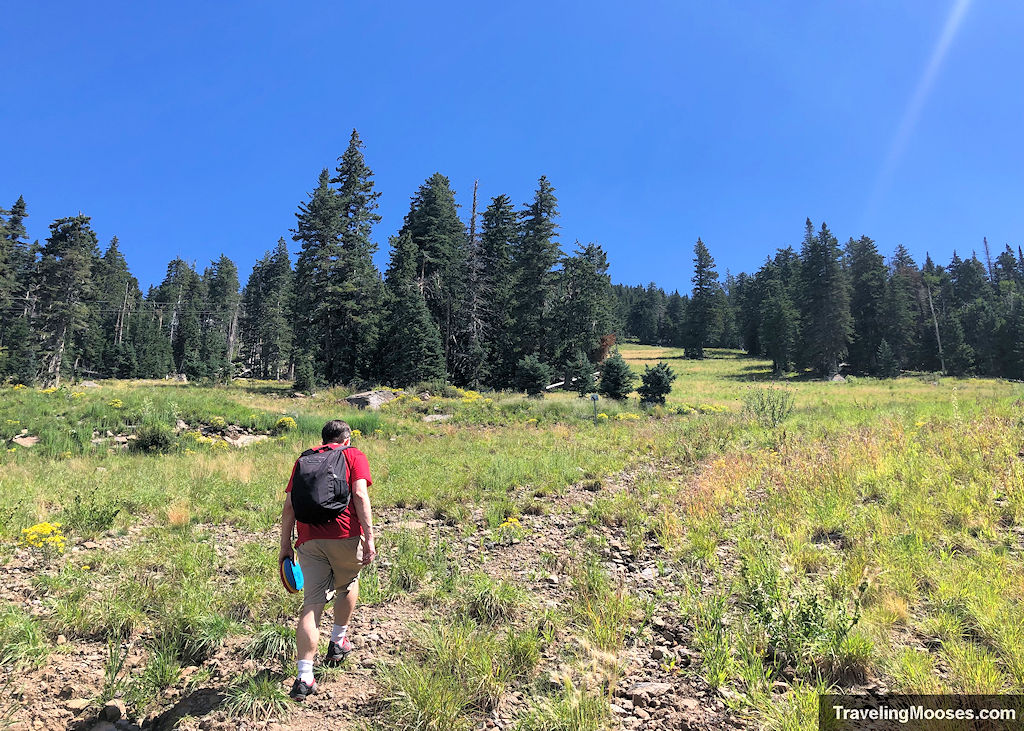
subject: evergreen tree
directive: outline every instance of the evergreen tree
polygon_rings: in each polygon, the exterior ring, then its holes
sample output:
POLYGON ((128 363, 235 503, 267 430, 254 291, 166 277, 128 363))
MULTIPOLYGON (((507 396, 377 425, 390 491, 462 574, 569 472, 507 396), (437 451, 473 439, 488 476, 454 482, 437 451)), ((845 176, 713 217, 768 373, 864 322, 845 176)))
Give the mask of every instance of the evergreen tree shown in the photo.
POLYGON ((465 312, 462 307, 465 298, 468 274, 467 239, 464 227, 458 216, 457 207, 448 178, 436 172, 417 190, 399 235, 408 234, 415 249, 415 263, 416 281, 436 325, 441 334, 447 371, 455 372, 463 347, 458 337, 467 330, 463 318, 465 312))
POLYGON ((440 333, 431 316, 419 284, 417 269, 419 251, 407 231, 392 241, 391 261, 386 277, 386 333, 383 340, 381 357, 384 379, 393 384, 405 386, 421 382, 443 380, 445 376, 445 362, 440 333))
POLYGON ((156 294, 158 321, 170 344, 172 363, 172 369, 191 378, 205 376, 206 372, 200 357, 202 330, 200 320, 204 306, 205 295, 202 281, 191 265, 177 257, 169 263, 165 277, 156 294))
POLYGON ((380 311, 383 295, 380 274, 372 260, 378 248, 372 237, 373 226, 382 218, 376 213, 380 193, 374 190, 373 172, 367 165, 362 151, 363 145, 357 132, 353 129, 348 147, 340 159, 332 182, 338 186, 337 197, 340 220, 341 264, 340 280, 331 283, 337 290, 334 298, 339 308, 341 350, 332 351, 331 359, 340 363, 335 367, 340 381, 373 377, 373 358, 380 332, 380 311))
POLYGON ((650 282, 646 289, 641 289, 630 307, 627 323, 630 334, 637 338, 641 344, 647 344, 654 345, 659 343, 659 335, 660 325, 666 305, 664 293, 654 282, 650 282))
POLYGON ((705 358, 704 349, 716 339, 716 325, 720 318, 718 292, 719 288, 718 277, 712 256, 702 240, 698 238, 694 248, 694 259, 693 290, 688 310, 689 317, 686 353, 688 358, 701 359, 705 358))
POLYGON ((223 253, 203 274, 202 283, 206 298, 201 320, 201 333, 199 353, 205 376, 218 381, 228 381, 233 374, 232 363, 237 335, 240 299, 237 266, 223 253))
POLYGON ((887 272, 884 261, 873 240, 866 236, 862 236, 857 240, 849 239, 846 252, 850 274, 851 290, 850 306, 853 334, 849 348, 849 357, 852 367, 860 373, 874 373, 877 369, 877 357, 880 343, 886 332, 885 309, 887 272))
POLYGON ((684 347, 687 322, 687 300, 680 295, 678 291, 674 291, 667 299, 662 328, 659 339, 662 343, 674 347, 684 347))
POLYGON ((331 177, 326 168, 321 171, 317 187, 309 196, 309 200, 298 207, 297 225, 293 232, 293 240, 302 242, 296 265, 296 283, 294 304, 294 325, 296 342, 301 343, 304 353, 310 356, 316 379, 336 383, 343 381, 342 360, 332 357, 343 349, 341 333, 339 289, 343 276, 337 196, 330 183, 331 177))
POLYGON ((582 246, 577 243, 577 249, 573 256, 564 257, 557 281, 558 289, 557 300, 553 309, 553 321, 559 325, 555 331, 557 344, 554 348, 556 364, 564 368, 581 352, 595 361, 599 356, 600 338, 610 332, 610 278, 607 273, 608 267, 607 256, 600 246, 593 244, 582 246))
POLYGON ((895 378, 899 376, 900 372, 900 362, 895 352, 890 346, 887 340, 883 338, 878 348, 876 361, 878 374, 883 378, 895 378))
POLYGON ((556 276, 553 270, 560 258, 561 253, 557 239, 557 199, 554 194, 554 188, 543 175, 539 180, 533 200, 520 215, 521 220, 520 235, 512 255, 516 292, 513 308, 514 329, 517 355, 538 354, 543 360, 550 356, 551 311, 556 295, 556 276))
MULTIPOLYGON (((799 335, 799 314, 780 278, 771 278, 765 284, 766 295, 761 299, 758 336, 764 355, 772 359, 774 372, 778 377, 787 371, 795 360, 795 350, 799 335)), ((777 270, 773 266, 772 271, 777 275, 777 270)))
POLYGON ((243 293, 241 329, 242 351, 242 361, 246 369, 255 377, 282 379, 287 369, 291 350, 292 330, 290 315, 292 308, 292 269, 285 241, 281 237, 274 252, 269 251, 255 265, 243 293))
POLYGON ((599 387, 599 393, 615 400, 625 400, 633 390, 636 375, 617 351, 602 363, 599 387))
POLYGON ((838 242, 824 223, 816 236, 808 218, 801 258, 801 270, 803 281, 803 352, 807 363, 813 367, 824 377, 830 378, 839 372, 839 363, 846 356, 849 339, 852 332, 849 299, 849 287, 841 264, 838 242))
POLYGON ((483 213, 480 249, 483 265, 481 271, 485 280, 481 286, 490 306, 484 312, 483 333, 486 351, 484 372, 490 384, 499 387, 509 386, 513 383, 517 361, 513 314, 515 278, 512 261, 512 253, 516 245, 517 231, 516 213, 508 196, 498 195, 483 213))
POLYGON ((642 385, 637 389, 643 404, 656 404, 665 405, 666 397, 671 391, 673 382, 677 377, 668 364, 660 361, 653 369, 649 366, 645 366, 645 371, 642 377, 642 385))
POLYGON ((50 225, 50 236, 42 250, 39 291, 40 305, 37 327, 44 341, 43 378, 48 385, 59 386, 62 372, 66 365, 64 355, 73 336, 86 326, 89 312, 86 303, 92 291, 92 265, 98 254, 98 240, 90 225, 90 218, 83 215, 73 217, 58 219, 50 225))
POLYGON ((915 263, 907 250, 901 244, 896 250, 890 266, 890 273, 886 294, 885 323, 885 338, 900 366, 910 363, 918 349, 920 311, 918 293, 920 286, 920 274, 915 263))
POLYGON ((129 339, 137 368, 133 376, 143 378, 164 378, 174 369, 171 343, 162 325, 164 310, 159 289, 151 287, 144 299, 139 311, 130 321, 130 332, 129 339))
POLYGON ((578 350, 565 366, 565 388, 577 392, 581 397, 594 391, 595 386, 594 375, 595 366, 587 355, 578 350))
POLYGON ((532 396, 543 395, 552 378, 552 370, 534 354, 530 354, 521 359, 517 364, 516 387, 532 396))

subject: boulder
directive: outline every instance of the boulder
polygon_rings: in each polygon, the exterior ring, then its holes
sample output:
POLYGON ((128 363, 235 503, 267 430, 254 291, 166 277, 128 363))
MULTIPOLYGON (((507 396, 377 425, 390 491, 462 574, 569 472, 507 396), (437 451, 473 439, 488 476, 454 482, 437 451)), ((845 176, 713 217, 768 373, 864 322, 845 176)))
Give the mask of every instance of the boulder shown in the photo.
POLYGON ((347 403, 360 409, 367 409, 376 410, 380 409, 381 405, 390 401, 396 398, 396 393, 386 390, 371 390, 349 396, 345 399, 347 403))
POLYGON ((431 414, 423 417, 423 422, 441 422, 449 420, 453 417, 449 414, 431 414))
POLYGON ((86 388, 98 388, 100 385, 93 381, 85 381, 80 384, 81 387, 86 388))
POLYGON ((232 437, 230 434, 225 437, 225 441, 235 447, 241 448, 259 442, 269 439, 269 436, 265 435, 256 435, 242 434, 232 437))
POLYGON ((835 374, 831 379, 832 382, 844 382, 847 380, 840 374, 835 374))

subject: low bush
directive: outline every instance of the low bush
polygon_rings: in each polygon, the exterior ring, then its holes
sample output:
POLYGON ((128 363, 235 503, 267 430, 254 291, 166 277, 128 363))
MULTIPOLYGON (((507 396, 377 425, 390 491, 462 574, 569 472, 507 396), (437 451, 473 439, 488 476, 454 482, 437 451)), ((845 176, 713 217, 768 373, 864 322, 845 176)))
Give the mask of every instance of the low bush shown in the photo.
POLYGON ((780 388, 761 388, 747 390, 742 397, 744 414, 751 417, 764 427, 773 428, 778 427, 792 414, 794 407, 794 397, 792 393, 780 388))

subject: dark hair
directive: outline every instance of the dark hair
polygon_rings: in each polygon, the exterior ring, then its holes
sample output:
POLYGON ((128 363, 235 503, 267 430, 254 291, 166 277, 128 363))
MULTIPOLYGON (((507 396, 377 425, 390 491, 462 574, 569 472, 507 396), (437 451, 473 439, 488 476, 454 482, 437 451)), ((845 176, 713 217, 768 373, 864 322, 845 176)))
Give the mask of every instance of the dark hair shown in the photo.
POLYGON ((326 423, 322 430, 322 439, 324 444, 335 443, 340 443, 351 437, 351 428, 346 422, 339 420, 333 420, 326 423))

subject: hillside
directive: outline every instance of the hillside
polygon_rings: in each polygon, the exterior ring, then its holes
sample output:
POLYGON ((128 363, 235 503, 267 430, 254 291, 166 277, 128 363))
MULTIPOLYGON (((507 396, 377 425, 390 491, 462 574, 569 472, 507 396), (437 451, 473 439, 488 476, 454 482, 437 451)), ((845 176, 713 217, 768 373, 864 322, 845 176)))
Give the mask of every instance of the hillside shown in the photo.
POLYGON ((209 388, 166 381, 107 381, 57 390, 7 386, 0 391, 0 545, 5 580, 0 587, 0 717, 17 729, 96 728, 98 713, 110 699, 122 700, 129 722, 148 728, 210 729, 429 728, 597 729, 602 728, 817 728, 817 692, 826 689, 996 693, 1024 692, 1024 436, 1019 385, 993 379, 918 378, 769 381, 772 363, 717 349, 704 361, 683 360, 681 350, 627 345, 621 350, 636 371, 664 360, 679 375, 665 406, 644 410, 635 400, 593 402, 562 392, 538 399, 444 387, 427 395, 408 391, 378 412, 349 410, 339 388, 295 399, 289 385, 262 380, 209 388), (277 527, 285 483, 296 454, 314 443, 328 417, 348 420, 371 464, 381 560, 364 573, 352 632, 358 649, 343 668, 321 675, 321 693, 300 707, 287 700, 298 599, 285 593, 277 580, 277 527), (768 414, 789 393, 794 407, 768 414))

